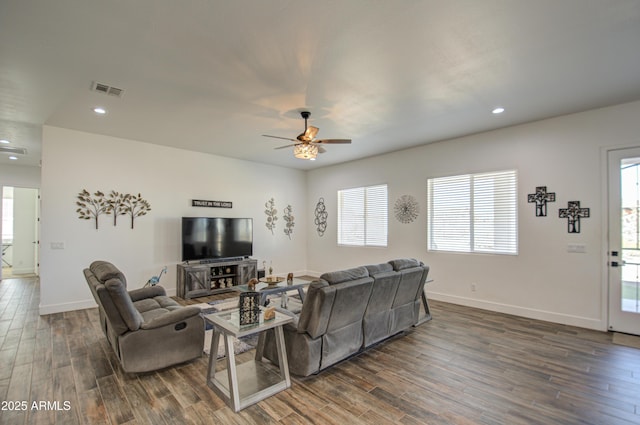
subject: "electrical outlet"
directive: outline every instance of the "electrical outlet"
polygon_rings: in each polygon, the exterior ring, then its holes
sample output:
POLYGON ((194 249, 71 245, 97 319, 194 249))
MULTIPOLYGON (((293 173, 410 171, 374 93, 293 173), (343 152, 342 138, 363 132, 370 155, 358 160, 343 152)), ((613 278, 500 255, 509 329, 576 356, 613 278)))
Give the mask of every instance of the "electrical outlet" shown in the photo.
POLYGON ((571 243, 567 245, 567 252, 572 253, 586 253, 586 245, 584 244, 575 243, 571 243))
POLYGON ((472 292, 476 292, 476 283, 471 283, 471 290, 472 292))

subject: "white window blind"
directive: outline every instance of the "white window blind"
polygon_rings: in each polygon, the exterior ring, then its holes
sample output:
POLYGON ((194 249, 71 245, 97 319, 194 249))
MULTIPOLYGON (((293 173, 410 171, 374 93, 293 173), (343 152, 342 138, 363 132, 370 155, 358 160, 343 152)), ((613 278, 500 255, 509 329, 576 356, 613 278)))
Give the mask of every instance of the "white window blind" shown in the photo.
POLYGON ((517 223, 517 172, 513 170, 505 171, 428 179, 428 250, 437 251, 469 252, 507 254, 518 254, 517 223))
POLYGON ((387 185, 372 186, 347 189, 338 191, 338 244, 356 246, 387 246, 388 206, 387 185))

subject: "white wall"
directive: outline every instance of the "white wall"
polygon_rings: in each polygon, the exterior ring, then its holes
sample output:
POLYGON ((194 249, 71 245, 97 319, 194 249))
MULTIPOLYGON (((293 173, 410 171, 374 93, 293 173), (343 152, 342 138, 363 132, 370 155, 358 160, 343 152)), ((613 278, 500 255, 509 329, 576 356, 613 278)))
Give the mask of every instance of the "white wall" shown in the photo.
POLYGON ((601 165, 604 148, 613 146, 640 145, 640 102, 627 104, 501 129, 308 172, 307 200, 311 216, 317 200, 323 196, 330 216, 325 237, 319 237, 311 224, 308 230, 308 269, 316 271, 327 271, 403 257, 418 258, 431 266, 430 277, 435 280, 428 288, 432 298, 535 318, 602 330, 606 329, 606 248, 603 243, 606 232, 603 222, 603 181, 605 173, 601 165), (519 256, 474 255, 426 252, 426 180, 432 177, 517 168, 519 181, 519 256), (336 247, 336 192, 340 188, 387 183, 389 187, 389 244, 387 248, 356 248, 336 247), (567 234, 567 221, 558 218, 558 208, 567 208, 567 201, 581 200, 581 206, 590 208, 591 217, 582 220, 581 234, 567 234), (393 203, 403 194, 412 195, 420 201, 420 216, 412 224, 400 224, 393 216, 393 203), (536 217, 533 204, 527 204, 527 194, 534 193, 536 186, 547 186, 548 190, 556 193, 556 203, 548 203, 548 217, 536 217), (569 253, 566 246, 571 243, 585 244, 586 254, 569 253), (476 283, 477 291, 471 292, 471 283, 476 283))
POLYGON ((304 172, 93 134, 46 126, 43 132, 42 183, 41 188, 41 314, 91 307, 95 305, 82 272, 92 261, 100 259, 112 261, 126 274, 129 288, 140 287, 166 265, 169 273, 160 281, 170 294, 175 294, 176 264, 180 262, 181 216, 252 217, 254 222, 254 258, 272 260, 275 274, 302 273, 306 267, 306 215, 302 213, 306 200, 306 176, 304 172), (146 216, 137 218, 132 231, 126 216, 119 217, 117 226, 113 227, 112 216, 101 216, 98 231, 91 221, 80 220, 76 211, 76 197, 83 188, 93 193, 98 190, 140 194, 151 203, 151 212, 146 216), (280 218, 274 236, 265 226, 264 204, 271 196, 275 199, 280 218), (282 209, 291 203, 296 221, 291 241, 283 232, 282 209), (232 201, 233 209, 191 207, 191 199, 232 201), (65 249, 52 249, 62 243, 65 249))
POLYGON ((41 179, 41 169, 37 167, 13 165, 2 165, 0 168, 0 186, 10 186, 32 188, 39 188, 41 179))

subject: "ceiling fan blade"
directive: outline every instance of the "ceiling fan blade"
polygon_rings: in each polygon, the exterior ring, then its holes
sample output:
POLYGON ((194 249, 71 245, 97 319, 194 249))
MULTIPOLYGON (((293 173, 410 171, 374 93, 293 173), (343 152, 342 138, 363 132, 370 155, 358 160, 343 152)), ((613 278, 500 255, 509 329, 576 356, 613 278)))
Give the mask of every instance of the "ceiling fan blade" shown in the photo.
POLYGON ((295 144, 291 144, 287 145, 274 148, 275 149, 283 149, 292 147, 297 145, 300 143, 293 143, 295 144))
POLYGON ((304 142, 309 142, 313 141, 319 130, 319 128, 311 126, 309 126, 304 132, 297 136, 297 140, 304 142))
POLYGON ((268 135, 263 134, 262 136, 265 137, 280 139, 287 140, 295 142, 297 141, 294 139, 284 137, 268 135))
POLYGON ((309 126, 305 132, 305 136, 308 137, 308 140, 313 140, 316 136, 319 130, 319 128, 313 126, 309 126))
POLYGON ((351 139, 326 139, 322 140, 317 140, 312 143, 319 144, 349 144, 351 143, 351 139))

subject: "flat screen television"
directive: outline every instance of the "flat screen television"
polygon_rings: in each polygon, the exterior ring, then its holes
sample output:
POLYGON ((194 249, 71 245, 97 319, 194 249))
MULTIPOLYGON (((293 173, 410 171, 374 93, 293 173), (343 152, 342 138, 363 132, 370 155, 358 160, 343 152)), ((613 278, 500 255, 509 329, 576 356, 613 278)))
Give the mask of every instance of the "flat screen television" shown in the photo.
POLYGON ((212 260, 239 257, 248 257, 252 255, 253 245, 252 218, 222 218, 200 217, 182 217, 182 261, 203 260, 212 260))

